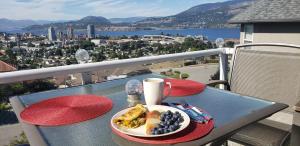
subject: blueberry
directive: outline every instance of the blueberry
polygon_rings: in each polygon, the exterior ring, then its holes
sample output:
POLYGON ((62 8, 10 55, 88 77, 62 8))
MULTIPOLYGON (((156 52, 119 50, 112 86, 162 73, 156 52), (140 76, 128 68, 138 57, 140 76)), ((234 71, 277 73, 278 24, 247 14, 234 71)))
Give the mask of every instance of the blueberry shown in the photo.
POLYGON ((158 134, 162 134, 162 130, 158 130, 158 134))
POLYGON ((164 129, 164 133, 168 133, 170 131, 168 129, 164 129))
POLYGON ((155 135, 155 131, 154 130, 150 132, 152 133, 150 134, 155 135))
POLYGON ((171 132, 175 131, 174 128, 169 127, 168 130, 169 131, 171 132))
POLYGON ((159 131, 154 131, 154 135, 156 135, 160 134, 159 131))
POLYGON ((169 125, 165 125, 164 128, 164 129, 168 129, 169 127, 169 125))
POLYGON ((178 118, 178 120, 180 123, 184 121, 183 117, 179 117, 181 118, 178 118))
POLYGON ((163 128, 164 126, 161 122, 158 126, 159 128, 163 128))
POLYGON ((174 125, 175 130, 179 129, 181 127, 178 125, 174 125))
POLYGON ((162 123, 165 127, 167 125, 167 121, 165 121, 162 123))
POLYGON ((172 113, 169 109, 167 112, 168 115, 172 114, 172 113))
POLYGON ((180 114, 177 110, 175 113, 176 115, 180 114))
POLYGON ((170 120, 170 124, 173 125, 175 122, 175 120, 170 120))
POLYGON ((170 120, 168 122, 167 120, 167 125, 171 125, 172 124, 170 120))
POLYGON ((159 129, 156 127, 152 129, 154 130, 152 131, 157 131, 159 129))
POLYGON ((177 121, 178 118, 174 117, 170 120, 175 121, 177 121))
POLYGON ((169 128, 169 130, 175 131, 176 129, 177 128, 173 125, 172 124, 169 128))
POLYGON ((178 119, 179 116, 175 114, 172 118, 174 119, 178 119))
POLYGON ((167 117, 166 115, 166 120, 168 120, 172 118, 169 114, 167 117))
POLYGON ((172 125, 176 126, 180 125, 179 124, 177 121, 172 125))

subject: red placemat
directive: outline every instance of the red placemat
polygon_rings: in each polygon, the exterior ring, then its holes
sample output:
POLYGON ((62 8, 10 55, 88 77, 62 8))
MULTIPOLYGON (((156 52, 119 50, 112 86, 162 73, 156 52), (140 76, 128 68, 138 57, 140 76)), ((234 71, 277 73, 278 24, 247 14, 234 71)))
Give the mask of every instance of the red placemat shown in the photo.
POLYGON ((211 120, 206 124, 202 124, 192 121, 191 122, 189 126, 185 129, 184 130, 172 135, 161 137, 149 138, 137 137, 124 134, 118 131, 113 128, 112 129, 113 132, 121 137, 125 138, 125 139, 141 143, 150 144, 173 144, 185 142, 195 140, 200 138, 208 134, 214 127, 214 122, 215 121, 211 120))
MULTIPOLYGON (((196 94, 200 93, 206 88, 206 84, 205 84, 190 80, 170 79, 164 79, 166 84, 166 82, 170 82, 172 87, 171 90, 171 94, 170 92, 169 96, 179 97, 180 96, 187 96, 196 94)), ((165 96, 168 96, 169 91, 169 85, 165 84, 164 93, 165 96)))
POLYGON ((95 118, 100 116, 104 114, 109 111, 113 105, 112 100, 106 97, 93 95, 73 95, 71 96, 64 96, 53 98, 36 103, 33 104, 23 110, 20 114, 21 119, 26 122, 32 124, 36 125, 49 126, 55 126, 71 124, 80 122, 95 118))

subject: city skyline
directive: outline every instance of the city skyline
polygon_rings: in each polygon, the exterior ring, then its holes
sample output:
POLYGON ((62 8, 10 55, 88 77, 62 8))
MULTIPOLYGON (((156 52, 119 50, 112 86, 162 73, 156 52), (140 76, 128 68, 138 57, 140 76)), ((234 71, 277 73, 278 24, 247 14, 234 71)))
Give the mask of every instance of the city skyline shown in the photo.
POLYGON ((196 5, 207 3, 222 2, 227 0, 188 0, 190 1, 182 0, 154 0, 150 1, 146 0, 83 0, 79 1, 75 0, 14 0, 10 1, 0 1, 0 18, 3 18, 19 20, 23 19, 44 20, 70 20, 79 19, 86 16, 90 15, 99 16, 103 16, 109 18, 118 18, 133 17, 144 16, 148 17, 153 16, 164 16, 173 15, 190 8, 196 5))

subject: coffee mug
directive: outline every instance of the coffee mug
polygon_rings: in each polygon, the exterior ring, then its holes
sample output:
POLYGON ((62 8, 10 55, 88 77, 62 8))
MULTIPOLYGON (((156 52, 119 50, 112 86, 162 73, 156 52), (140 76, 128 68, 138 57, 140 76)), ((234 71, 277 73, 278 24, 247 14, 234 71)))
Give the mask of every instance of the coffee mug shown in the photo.
POLYGON ((161 104, 162 100, 163 100, 169 96, 171 92, 171 84, 170 82, 166 82, 166 83, 169 87, 168 94, 167 96, 164 96, 164 83, 165 85, 164 79, 156 78, 148 78, 143 80, 143 85, 145 101, 147 106, 152 105, 156 105, 161 104))

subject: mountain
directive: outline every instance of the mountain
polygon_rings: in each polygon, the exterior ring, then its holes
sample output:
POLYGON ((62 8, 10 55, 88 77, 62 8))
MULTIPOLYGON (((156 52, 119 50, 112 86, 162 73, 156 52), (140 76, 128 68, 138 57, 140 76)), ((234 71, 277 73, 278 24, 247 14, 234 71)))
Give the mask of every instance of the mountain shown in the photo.
POLYGON ((46 30, 51 26, 55 27, 56 30, 62 31, 66 30, 68 26, 72 26, 75 29, 86 29, 86 28, 88 24, 92 24, 96 26, 97 27, 102 27, 111 25, 111 22, 107 19, 101 16, 87 16, 79 20, 75 20, 71 21, 63 22, 50 23, 42 25, 33 25, 23 28, 24 30, 29 31, 35 31, 46 30))
POLYGON ((25 27, 33 25, 39 25, 48 23, 52 23, 54 21, 40 20, 13 20, 4 18, 0 18, 0 31, 8 31, 19 30, 25 27))
POLYGON ((59 22, 47 24, 39 25, 36 24, 23 28, 27 31, 45 31, 50 26, 52 26, 59 31, 65 31, 68 26, 72 25, 74 29, 86 29, 87 24, 94 24, 97 30, 112 31, 130 31, 139 29, 168 28, 217 28, 232 27, 236 27, 236 25, 231 25, 227 24, 228 20, 238 13, 245 10, 254 0, 231 0, 229 1, 203 4, 195 6, 187 10, 182 12, 175 15, 163 17, 139 17, 119 18, 115 18, 107 19, 103 17, 99 16, 88 16, 83 18, 79 20, 75 20, 66 22, 59 22))
POLYGON ((240 12, 245 10, 254 0, 233 0, 229 1, 214 3, 210 3, 198 5, 191 8, 178 14, 171 16, 156 18, 149 18, 135 23, 136 26, 153 27, 178 27, 182 28, 187 27, 191 28, 192 27, 201 28, 211 27, 215 28, 222 27, 231 27, 227 24, 226 24, 228 20, 236 14, 240 12))
POLYGON ((109 20, 101 16, 88 16, 86 17, 85 17, 77 21, 72 22, 75 23, 79 23, 86 24, 90 24, 99 25, 97 24, 103 25, 107 25, 111 23, 109 20))
POLYGON ((111 23, 135 23, 136 22, 141 21, 148 18, 149 17, 129 17, 127 18, 111 18, 109 19, 111 23))

